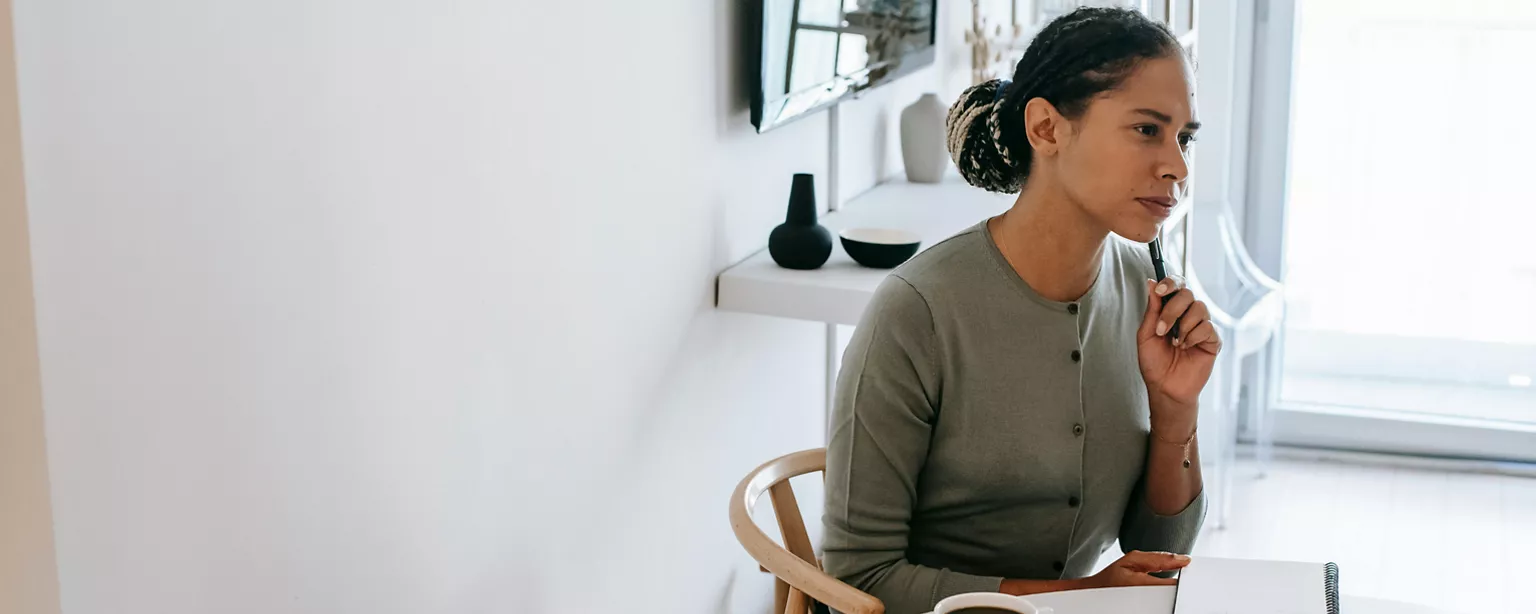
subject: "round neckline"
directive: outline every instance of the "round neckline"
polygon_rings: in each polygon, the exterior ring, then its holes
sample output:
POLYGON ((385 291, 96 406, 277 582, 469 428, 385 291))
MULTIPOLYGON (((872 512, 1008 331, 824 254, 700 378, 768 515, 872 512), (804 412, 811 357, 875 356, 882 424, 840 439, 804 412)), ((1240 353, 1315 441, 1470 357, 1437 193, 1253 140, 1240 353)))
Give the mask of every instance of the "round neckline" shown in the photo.
POLYGON ((1018 291, 1034 303, 1058 311, 1066 312, 1071 304, 1079 305, 1080 311, 1085 310, 1094 303, 1106 277, 1109 258, 1108 247, 1102 252, 1098 274, 1088 289, 1079 299, 1072 301, 1057 301, 1044 297, 1021 277, 1001 251, 990 231, 989 218, 981 221, 977 226, 978 230, 982 235, 986 249, 993 263, 1018 291))

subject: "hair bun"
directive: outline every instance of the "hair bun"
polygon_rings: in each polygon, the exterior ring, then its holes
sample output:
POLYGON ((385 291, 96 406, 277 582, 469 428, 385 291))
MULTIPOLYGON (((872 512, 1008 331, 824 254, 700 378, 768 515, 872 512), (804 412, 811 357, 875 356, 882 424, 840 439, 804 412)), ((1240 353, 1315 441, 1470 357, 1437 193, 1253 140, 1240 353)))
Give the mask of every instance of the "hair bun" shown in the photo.
MULTIPOLYGON (((1008 85, 1005 81, 994 79, 969 87, 952 106, 946 120, 948 150, 963 178, 971 185, 994 192, 1013 193, 1020 191, 1024 173, 1019 169, 1019 159, 1004 143, 999 121, 1000 111, 1006 100, 1002 90, 1008 85)), ((1026 150, 1023 161, 1027 163, 1028 153, 1026 150)))

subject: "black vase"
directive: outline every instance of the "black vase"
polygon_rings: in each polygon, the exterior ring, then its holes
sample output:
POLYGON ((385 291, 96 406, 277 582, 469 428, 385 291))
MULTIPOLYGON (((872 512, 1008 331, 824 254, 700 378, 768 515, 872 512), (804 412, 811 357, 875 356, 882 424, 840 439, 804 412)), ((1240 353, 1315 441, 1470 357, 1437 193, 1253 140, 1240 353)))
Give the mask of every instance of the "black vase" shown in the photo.
POLYGON ((778 226, 771 232, 768 245, 771 257, 781 267, 792 269, 808 270, 823 266, 830 256, 833 245, 831 233, 817 222, 818 217, 815 196, 813 175, 806 173, 794 174, 785 223, 778 226))

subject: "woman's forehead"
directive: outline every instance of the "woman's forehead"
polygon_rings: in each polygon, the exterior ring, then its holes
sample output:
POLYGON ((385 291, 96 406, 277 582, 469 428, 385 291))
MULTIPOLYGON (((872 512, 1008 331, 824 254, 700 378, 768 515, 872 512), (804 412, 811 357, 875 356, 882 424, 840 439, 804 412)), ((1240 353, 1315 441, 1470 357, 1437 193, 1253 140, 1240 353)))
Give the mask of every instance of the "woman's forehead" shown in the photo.
POLYGON ((1161 58, 1144 62, 1115 89, 1104 94, 1102 101, 1111 103, 1121 113, 1135 113, 1142 109, 1149 109, 1170 117, 1177 125, 1197 121, 1193 74, 1183 59, 1161 58))

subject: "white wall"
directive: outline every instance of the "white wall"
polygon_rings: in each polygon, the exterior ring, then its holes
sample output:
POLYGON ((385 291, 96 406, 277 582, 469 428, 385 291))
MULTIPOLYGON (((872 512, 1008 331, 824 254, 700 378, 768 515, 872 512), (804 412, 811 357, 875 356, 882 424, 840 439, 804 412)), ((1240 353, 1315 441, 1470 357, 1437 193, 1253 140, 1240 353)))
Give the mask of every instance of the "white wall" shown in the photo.
MULTIPOLYGON (((762 459, 822 442, 822 325, 716 312, 711 308, 714 274, 758 248, 783 214, 791 172, 826 170, 826 114, 759 136, 747 122, 734 2, 506 2, 321 0, 227 3, 196 0, 18 0, 15 8, 40 341, 62 602, 66 614, 341 612, 761 612, 764 578, 744 562, 725 521, 725 499, 738 478, 762 459)), ((850 151, 845 166, 881 169, 850 151)))
POLYGON ((12 34, 10 0, 0 0, 0 613, 51 614, 59 612, 55 554, 53 543, 46 448, 34 308, 12 34))
MULTIPOLYGON (((712 310, 713 275, 760 247, 782 215, 791 173, 826 171, 827 115, 819 114, 764 136, 750 130, 738 43, 741 2, 500 2, 320 0, 230 3, 194 0, 16 0, 17 41, 41 359, 61 596, 65 613, 340 612, 764 612, 766 580, 740 553, 725 523, 725 498, 741 474, 768 457, 822 442, 823 326, 712 310)), ((896 125, 900 108, 931 87, 950 99, 967 85, 968 58, 957 33, 969 23, 968 2, 946 3, 937 65, 844 106, 841 200, 901 171, 896 125)))
MULTIPOLYGON (((839 199, 844 202, 888 179, 902 176, 904 172, 900 148, 900 112, 925 92, 936 92, 946 104, 952 103, 970 84, 970 52, 962 34, 971 24, 971 3, 961 0, 942 0, 939 5, 935 60, 933 65, 842 103, 840 121, 840 138, 839 199)), ((989 10, 1005 22, 1009 12, 1008 4, 990 0, 994 5, 989 10)))

